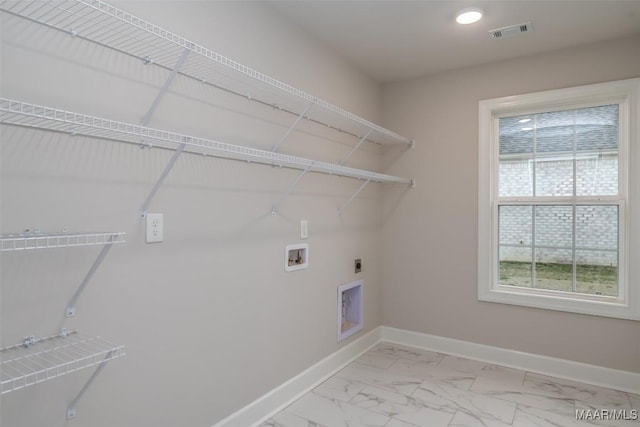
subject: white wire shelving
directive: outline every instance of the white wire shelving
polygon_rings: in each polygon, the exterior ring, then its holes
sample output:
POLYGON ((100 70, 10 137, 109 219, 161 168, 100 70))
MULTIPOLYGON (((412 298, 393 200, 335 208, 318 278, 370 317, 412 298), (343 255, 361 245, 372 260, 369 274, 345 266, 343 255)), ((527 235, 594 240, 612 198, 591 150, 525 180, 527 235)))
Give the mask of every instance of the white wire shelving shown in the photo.
POLYGON ((84 232, 80 233, 72 232, 50 233, 26 232, 19 234, 0 234, 0 251, 17 251, 56 248, 116 244, 125 242, 124 238, 125 232, 84 232))
POLYGON ((145 64, 152 64, 200 82, 292 114, 378 144, 404 144, 412 146, 414 141, 397 134, 303 91, 221 55, 187 39, 99 0, 51 0, 47 1, 1 0, 0 6, 1 11, 56 29, 78 38, 89 41, 139 59, 145 64))
POLYGON ((25 338, 23 343, 0 349, 0 394, 4 394, 50 380, 77 371, 102 364, 125 355, 123 346, 115 345, 99 337, 84 336, 75 330, 46 338, 36 339, 32 337, 25 338))
POLYGON ((414 184, 412 179, 378 173, 344 166, 339 164, 317 161, 276 152, 235 145, 208 139, 200 138, 92 116, 16 101, 0 97, 0 123, 66 133, 73 135, 81 135, 130 143, 150 145, 176 150, 183 146, 184 151, 218 157, 252 162, 347 177, 376 182, 414 184))

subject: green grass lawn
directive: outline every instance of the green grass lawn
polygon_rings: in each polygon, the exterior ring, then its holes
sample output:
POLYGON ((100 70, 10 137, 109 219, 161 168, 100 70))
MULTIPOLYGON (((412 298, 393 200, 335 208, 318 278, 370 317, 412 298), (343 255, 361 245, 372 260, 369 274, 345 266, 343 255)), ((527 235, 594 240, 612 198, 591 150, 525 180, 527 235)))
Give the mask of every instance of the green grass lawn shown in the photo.
MULTIPOLYGON (((608 266, 577 264, 576 269, 576 292, 590 294, 598 294, 610 296, 617 296, 617 284, 618 268, 614 266, 608 266)), ((534 287, 544 289, 572 292, 573 268, 572 264, 548 263, 536 263, 536 282, 534 287)), ((500 283, 506 285, 532 287, 531 278, 531 272, 532 264, 527 262, 507 261, 500 261, 500 283)))

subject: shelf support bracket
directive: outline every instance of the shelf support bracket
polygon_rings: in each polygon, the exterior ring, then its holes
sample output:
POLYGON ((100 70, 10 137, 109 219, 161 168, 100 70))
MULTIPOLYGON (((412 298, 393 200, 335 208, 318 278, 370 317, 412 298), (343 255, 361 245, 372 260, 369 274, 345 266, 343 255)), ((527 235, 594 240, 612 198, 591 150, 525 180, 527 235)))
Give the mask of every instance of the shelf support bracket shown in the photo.
POLYGON ((82 293, 105 258, 110 250, 113 246, 113 236, 110 236, 108 242, 106 242, 101 251, 82 281, 78 288, 73 295, 67 306, 66 311, 66 317, 71 317, 75 316, 76 312, 76 305, 77 301, 82 293))
POLYGON ((341 214, 346 208, 364 188, 371 180, 372 179, 367 179, 352 195, 338 210, 338 213, 341 214))
POLYGON ((178 60, 174 66, 170 74, 154 100, 151 106, 147 112, 143 117, 141 121, 141 126, 147 126, 153 114, 157 108, 164 95, 165 95, 180 69, 186 60, 190 50, 185 48, 182 53, 178 60))
POLYGON ((372 133, 373 129, 369 129, 369 130, 359 141, 351 150, 338 164, 343 165, 348 159, 360 146, 369 136, 372 133))
POLYGON ((146 218, 147 209, 160 187, 182 153, 185 147, 186 147, 186 143, 182 143, 176 150, 172 157, 167 164, 151 190, 147 197, 141 206, 140 211, 140 218, 142 219, 146 218))
POLYGON ((280 146, 288 137, 298 124, 300 121, 307 113, 310 109, 314 103, 309 103, 302 112, 287 130, 277 143, 272 147, 272 152, 276 152, 280 146))
POLYGON ((69 419, 75 418, 77 414, 76 407, 78 402, 86 392, 91 385, 95 379, 102 371, 108 362, 110 361, 113 354, 113 350, 106 355, 104 359, 97 368, 85 384, 78 394, 69 405, 67 409, 67 413, 66 418, 69 419))
POLYGON ((308 165, 298 177, 295 182, 291 185, 284 195, 281 197, 279 201, 272 206, 271 215, 276 216, 279 208, 282 203, 288 198, 291 193, 297 186, 301 181, 306 174, 310 171, 312 165, 308 165))

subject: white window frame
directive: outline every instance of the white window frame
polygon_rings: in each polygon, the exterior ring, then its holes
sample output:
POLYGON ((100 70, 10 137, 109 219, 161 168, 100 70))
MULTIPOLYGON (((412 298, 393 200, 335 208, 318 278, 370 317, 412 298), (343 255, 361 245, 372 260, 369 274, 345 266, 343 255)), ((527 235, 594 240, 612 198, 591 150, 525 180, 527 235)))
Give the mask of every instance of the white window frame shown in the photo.
POLYGON ((478 203, 478 300, 500 303, 640 321, 640 78, 632 79, 479 101, 479 160, 478 203), (606 104, 620 103, 619 178, 619 194, 627 197, 620 203, 619 222, 620 226, 619 255, 619 297, 568 293, 503 285, 498 285, 498 225, 497 220, 498 180, 499 174, 498 119, 507 115, 517 115, 535 112, 561 110, 606 104))

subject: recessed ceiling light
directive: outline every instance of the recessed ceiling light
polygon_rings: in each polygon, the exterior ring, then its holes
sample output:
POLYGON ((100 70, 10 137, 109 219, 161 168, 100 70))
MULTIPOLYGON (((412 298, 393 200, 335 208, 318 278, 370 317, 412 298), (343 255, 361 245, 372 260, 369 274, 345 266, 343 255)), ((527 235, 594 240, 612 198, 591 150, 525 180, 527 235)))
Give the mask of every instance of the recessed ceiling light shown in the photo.
POLYGON ((456 16, 456 22, 460 24, 469 24, 477 22, 481 19, 483 14, 483 10, 479 8, 472 7, 466 8, 461 10, 456 16))

